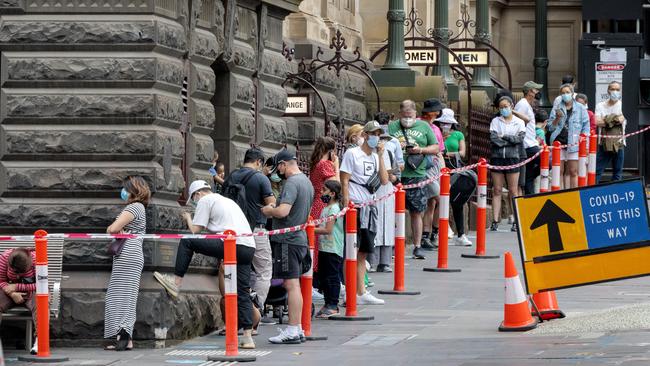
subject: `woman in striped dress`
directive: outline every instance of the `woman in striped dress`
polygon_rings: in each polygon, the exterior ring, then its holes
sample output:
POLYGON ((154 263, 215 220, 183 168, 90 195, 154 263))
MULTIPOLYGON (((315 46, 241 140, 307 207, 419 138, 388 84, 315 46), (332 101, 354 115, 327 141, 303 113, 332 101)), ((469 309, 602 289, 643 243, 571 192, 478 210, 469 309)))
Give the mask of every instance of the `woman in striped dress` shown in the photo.
MULTIPOLYGON (((107 290, 105 305, 105 314, 104 337, 108 339, 115 337, 115 343, 105 347, 105 349, 118 351, 129 350, 133 348, 132 338, 134 325, 136 318, 136 307, 142 269, 144 261, 142 245, 143 238, 127 239, 120 254, 113 257, 113 263, 111 275, 107 290)), ((149 187, 143 178, 139 176, 130 176, 124 180, 121 195, 122 200, 126 201, 127 205, 117 218, 107 229, 107 233, 112 234, 124 233, 137 234, 146 234, 146 215, 145 210, 151 195, 149 187)))

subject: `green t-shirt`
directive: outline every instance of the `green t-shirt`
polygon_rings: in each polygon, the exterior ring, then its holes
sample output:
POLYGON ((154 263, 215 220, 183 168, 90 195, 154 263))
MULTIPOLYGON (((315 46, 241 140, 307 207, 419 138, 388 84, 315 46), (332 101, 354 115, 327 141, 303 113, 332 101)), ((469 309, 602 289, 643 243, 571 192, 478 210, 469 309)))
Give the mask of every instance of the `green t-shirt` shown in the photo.
POLYGON ((445 148, 448 153, 452 153, 457 152, 459 151, 459 147, 460 141, 464 140, 464 136, 462 132, 458 131, 452 131, 450 135, 445 139, 445 148))
MULTIPOLYGON (((412 128, 405 129, 408 136, 408 142, 419 147, 426 147, 431 145, 438 144, 435 135, 433 131, 427 122, 418 119, 412 128)), ((406 164, 403 172, 402 173, 402 177, 409 178, 418 178, 426 176, 427 159, 423 159, 423 161, 417 169, 413 170, 406 164)), ((402 146, 406 147, 406 140, 403 135, 399 120, 389 123, 388 133, 399 140, 402 146)), ((406 149, 404 149, 404 159, 407 159, 406 149)))
MULTIPOLYGON (((327 235, 319 235, 319 251, 327 252, 336 254, 341 257, 343 257, 344 243, 343 217, 339 217, 335 222, 332 233, 327 235)), ((325 218, 325 217, 338 214, 341 210, 338 204, 334 204, 324 208, 321 213, 321 218, 325 218)), ((319 227, 325 227, 328 223, 322 223, 319 227)))
POLYGON ((545 141, 545 133, 543 129, 538 127, 535 128, 536 136, 537 138, 543 140, 541 141, 545 141))

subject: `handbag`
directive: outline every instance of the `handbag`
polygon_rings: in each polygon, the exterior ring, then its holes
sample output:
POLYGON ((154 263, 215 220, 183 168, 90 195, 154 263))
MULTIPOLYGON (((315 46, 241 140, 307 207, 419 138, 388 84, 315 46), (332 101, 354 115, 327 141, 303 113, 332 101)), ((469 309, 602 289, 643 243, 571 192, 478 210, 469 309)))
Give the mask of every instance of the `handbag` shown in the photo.
POLYGON ((114 256, 119 256, 127 240, 126 238, 116 238, 111 241, 108 246, 107 253, 108 254, 114 256))
MULTIPOLYGON (((425 159, 425 155, 423 154, 408 154, 406 158, 406 163, 408 167, 412 170, 417 170, 425 159)), ((409 142, 408 136, 404 128, 400 122, 400 127, 407 144, 407 146, 410 145, 410 140, 409 142)))

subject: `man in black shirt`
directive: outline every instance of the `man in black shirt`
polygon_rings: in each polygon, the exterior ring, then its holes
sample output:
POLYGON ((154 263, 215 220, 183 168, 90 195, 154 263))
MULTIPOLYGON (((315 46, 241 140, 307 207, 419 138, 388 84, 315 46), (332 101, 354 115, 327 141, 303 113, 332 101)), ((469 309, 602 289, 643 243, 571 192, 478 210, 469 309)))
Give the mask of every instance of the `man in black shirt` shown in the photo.
MULTIPOLYGON (((246 207, 241 207, 248 219, 252 230, 256 232, 265 230, 267 219, 261 212, 262 207, 275 204, 275 198, 273 194, 270 181, 260 170, 264 164, 265 160, 264 154, 260 149, 253 147, 246 151, 242 168, 233 171, 224 184, 241 184, 245 187, 246 207)), ((258 305, 263 307, 269 290, 272 273, 272 258, 269 237, 265 236, 255 236, 256 249, 252 264, 255 272, 255 282, 253 289, 257 296, 258 305)))

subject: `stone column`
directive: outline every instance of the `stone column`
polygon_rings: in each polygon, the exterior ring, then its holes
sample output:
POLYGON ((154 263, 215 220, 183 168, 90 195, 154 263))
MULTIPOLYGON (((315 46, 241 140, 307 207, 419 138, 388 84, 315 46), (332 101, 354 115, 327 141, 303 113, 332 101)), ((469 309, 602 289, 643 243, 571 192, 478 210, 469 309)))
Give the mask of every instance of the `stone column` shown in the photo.
MULTIPOLYGON (((448 0, 435 0, 434 17, 434 29, 433 38, 448 47, 449 38, 448 17, 449 10, 448 0)), ((438 75, 442 77, 446 84, 455 84, 449 66, 448 52, 440 47, 439 49, 439 61, 438 66, 434 67, 434 75, 438 75)))
POLYGON ((551 104, 548 98, 548 69, 549 63, 547 49, 547 0, 535 0, 535 56, 533 61, 535 80, 535 82, 543 84, 544 86, 541 92, 542 97, 540 101, 540 107, 545 108, 550 108, 551 104))
MULTIPOLYGON (((491 38, 489 29, 490 25, 489 8, 488 0, 476 0, 476 30, 475 39, 485 42, 490 42, 491 38)), ((475 67, 472 83, 473 86, 481 88, 494 87, 490 79, 490 74, 489 67, 475 67)), ((477 48, 485 48, 478 44, 477 44, 477 48)))
POLYGON ((404 24, 405 16, 403 0, 389 0, 389 9, 387 13, 388 25, 388 48, 387 57, 384 65, 380 71, 373 72, 372 75, 376 83, 380 86, 398 86, 411 87, 415 85, 415 72, 411 70, 405 59, 404 50, 404 24))

